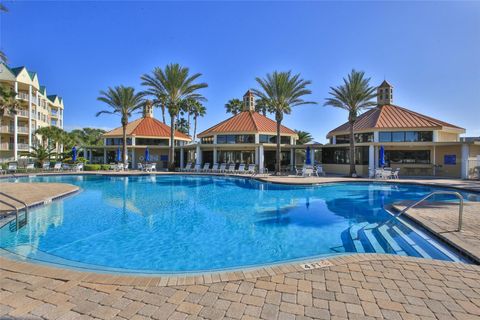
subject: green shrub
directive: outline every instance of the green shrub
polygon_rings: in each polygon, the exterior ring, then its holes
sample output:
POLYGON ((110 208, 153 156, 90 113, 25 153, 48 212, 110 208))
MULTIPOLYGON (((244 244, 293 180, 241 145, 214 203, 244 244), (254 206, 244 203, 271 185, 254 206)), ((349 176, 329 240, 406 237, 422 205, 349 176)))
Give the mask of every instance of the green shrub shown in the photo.
POLYGON ((106 164, 102 164, 101 166, 101 170, 110 170, 110 165, 106 164))
POLYGON ((101 170, 101 165, 97 164, 88 164, 84 165, 84 170, 87 171, 96 171, 101 170))

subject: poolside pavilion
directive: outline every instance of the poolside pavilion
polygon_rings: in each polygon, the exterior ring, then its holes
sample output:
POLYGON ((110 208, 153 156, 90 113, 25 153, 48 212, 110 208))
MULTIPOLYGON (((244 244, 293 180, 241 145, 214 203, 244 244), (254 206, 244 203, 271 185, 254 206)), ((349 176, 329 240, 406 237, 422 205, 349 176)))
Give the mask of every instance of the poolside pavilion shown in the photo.
MULTIPOLYGON (((148 146, 149 152, 149 162, 157 164, 157 169, 164 169, 168 167, 168 160, 170 140, 170 127, 162 122, 153 117, 153 106, 146 106, 143 111, 143 117, 128 123, 127 128, 127 145, 128 161, 131 168, 136 168, 138 163, 145 161, 145 151, 148 146)), ((88 146, 85 148, 86 156, 90 163, 102 163, 106 164, 115 162, 118 150, 122 146, 123 134, 122 127, 118 127, 108 132, 103 135, 104 142, 104 146, 88 146)), ((174 137, 175 146, 177 146, 175 158, 178 166, 183 161, 183 157, 186 151, 184 147, 187 143, 191 142, 191 138, 182 132, 176 131, 174 137)))

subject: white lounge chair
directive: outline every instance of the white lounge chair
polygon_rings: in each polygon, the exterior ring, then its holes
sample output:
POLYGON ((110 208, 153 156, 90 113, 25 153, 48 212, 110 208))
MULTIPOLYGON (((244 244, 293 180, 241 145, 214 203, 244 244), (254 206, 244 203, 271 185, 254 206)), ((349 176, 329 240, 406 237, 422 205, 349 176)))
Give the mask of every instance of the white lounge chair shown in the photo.
POLYGON ((395 170, 392 170, 391 174, 391 178, 394 179, 399 179, 399 176, 400 168, 396 168, 395 170))
POLYGON ((226 172, 226 165, 227 165, 226 163, 222 163, 220 166, 220 168, 218 170, 219 174, 220 173, 226 172))
POLYGON ((75 164, 72 168, 72 171, 79 172, 79 171, 83 171, 84 169, 84 164, 82 163, 77 163, 79 164, 75 164))
POLYGON ((314 168, 314 173, 316 176, 323 175, 321 176, 326 176, 326 175, 325 171, 324 171, 322 166, 317 166, 315 167, 314 168))
POLYGON ((7 169, 7 173, 16 173, 17 171, 17 163, 13 162, 11 162, 10 164, 9 162, 7 169))
POLYGON ((124 169, 124 164, 122 163, 117 163, 119 164, 115 164, 113 168, 114 171, 123 171, 124 169))
POLYGON ((301 168, 299 168, 295 166, 295 168, 294 166, 295 173, 297 176, 301 176, 303 173, 303 167, 301 168))
POLYGON ((255 164, 249 164, 247 169, 246 172, 247 173, 254 175, 256 174, 255 168, 255 164))
POLYGON ((145 171, 148 172, 152 172, 156 171, 156 163, 149 163, 151 164, 146 164, 145 167, 145 171))
POLYGON ((210 169, 210 163, 205 163, 202 169, 200 170, 203 172, 208 172, 210 169))
POLYGON ((62 164, 61 162, 57 162, 54 164, 53 171, 61 171, 62 169, 62 164))
POLYGON ((139 162, 137 165, 137 170, 142 171, 144 171, 145 167, 144 169, 143 163, 139 162))
POLYGON ((29 171, 33 171, 35 170, 34 163, 31 163, 27 164, 25 168, 27 172, 29 171))
POLYGON ((187 162, 187 163, 184 168, 181 168, 180 171, 185 172, 189 171, 191 168, 192 164, 191 162, 187 162))
POLYGON ((194 169, 193 167, 192 172, 200 172, 201 170, 201 164, 195 164, 194 169))
POLYGON ((42 166, 42 170, 44 171, 48 171, 52 168, 50 168, 50 163, 51 162, 47 161, 43 163, 42 166))
POLYGON ((241 174, 245 173, 245 165, 246 164, 242 163, 240 165, 239 163, 239 168, 235 171, 236 173, 241 174))
POLYGON ((218 163, 214 163, 211 169, 209 169, 209 172, 215 173, 219 171, 218 170, 219 164, 218 163))
POLYGON ((234 174, 235 172, 235 168, 236 164, 235 163, 231 163, 230 165, 229 163, 229 166, 226 171, 226 173, 230 173, 234 174))

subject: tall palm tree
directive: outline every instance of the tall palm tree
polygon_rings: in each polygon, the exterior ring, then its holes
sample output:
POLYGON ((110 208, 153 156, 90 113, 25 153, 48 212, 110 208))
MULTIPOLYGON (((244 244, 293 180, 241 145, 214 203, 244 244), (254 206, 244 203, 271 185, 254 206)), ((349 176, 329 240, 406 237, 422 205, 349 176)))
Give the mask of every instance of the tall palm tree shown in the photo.
POLYGON ((354 125, 360 113, 376 105, 376 102, 372 100, 377 96, 376 91, 377 87, 371 87, 369 83, 371 78, 365 78, 365 73, 362 71, 357 71, 353 69, 347 77, 343 79, 344 84, 336 87, 330 87, 330 93, 331 97, 327 98, 324 104, 326 106, 330 106, 346 110, 348 113, 348 120, 350 127, 350 176, 356 176, 355 162, 355 150, 354 125))
POLYGON ((146 89, 143 94, 153 97, 153 101, 152 102, 153 106, 161 108, 162 116, 162 120, 165 125, 166 123, 165 117, 165 113, 167 106, 167 95, 160 81, 153 75, 144 74, 141 78, 142 82, 142 85, 147 87, 147 91, 146 89))
POLYGON ((96 113, 97 117, 103 114, 115 114, 121 116, 121 123, 123 131, 122 159, 125 166, 128 164, 127 159, 127 139, 126 130, 129 118, 133 113, 143 107, 145 103, 143 98, 145 94, 141 93, 136 93, 133 87, 117 86, 113 88, 109 87, 107 91, 100 91, 100 95, 97 100, 105 103, 112 109, 108 110, 103 110, 96 113))
POLYGON ((194 122, 193 138, 194 142, 196 138, 197 122, 198 117, 204 117, 206 113, 206 107, 201 104, 201 103, 197 101, 193 106, 192 110, 194 122))
POLYGON ((145 75, 140 78, 143 80, 143 85, 147 86, 149 91, 153 94, 158 94, 165 95, 166 101, 166 105, 171 119, 169 166, 172 171, 175 167, 175 147, 174 138, 176 118, 180 111, 182 101, 190 99, 201 101, 206 99, 200 94, 197 91, 208 86, 206 83, 196 83, 196 80, 201 76, 201 72, 190 75, 190 71, 188 67, 183 67, 176 63, 174 64, 169 64, 163 69, 156 67, 153 71, 152 75, 145 75))
POLYGON ((312 135, 308 132, 300 130, 295 130, 299 138, 297 140, 297 144, 299 145, 303 145, 313 141, 313 139, 312 135))
POLYGON ((178 118, 176 122, 176 125, 177 131, 181 132, 188 135, 189 131, 189 125, 186 119, 182 118, 178 118))
POLYGON ((58 127, 54 126, 49 126, 47 127, 42 127, 36 130, 34 134, 40 135, 44 147, 53 148, 57 149, 57 144, 62 144, 64 137, 67 133, 62 129, 58 127))
POLYGON ((243 110, 243 102, 239 99, 235 99, 237 98, 229 100, 225 105, 226 111, 226 112, 235 115, 239 113, 243 110))
POLYGON ((255 110, 257 112, 262 113, 265 117, 267 114, 267 113, 269 110, 267 102, 262 99, 256 99, 255 110))
POLYGON ((303 96, 311 94, 311 90, 307 89, 307 86, 311 84, 311 81, 302 79, 299 74, 292 75, 291 71, 285 72, 280 72, 274 71, 273 73, 267 74, 265 78, 261 78, 257 77, 256 80, 262 90, 254 89, 253 91, 256 96, 263 101, 271 112, 275 114, 275 118, 277 123, 276 130, 276 174, 280 174, 281 162, 281 123, 285 114, 290 114, 292 107, 307 104, 315 104, 315 102, 306 101, 302 99, 303 96))

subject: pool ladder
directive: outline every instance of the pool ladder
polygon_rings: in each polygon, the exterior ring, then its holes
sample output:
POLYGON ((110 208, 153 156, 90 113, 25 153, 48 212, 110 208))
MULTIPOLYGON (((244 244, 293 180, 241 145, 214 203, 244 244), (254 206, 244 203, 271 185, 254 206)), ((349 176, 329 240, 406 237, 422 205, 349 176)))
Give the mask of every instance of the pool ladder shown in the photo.
POLYGON ((418 205, 424 201, 435 195, 441 194, 454 195, 459 199, 459 209, 458 226, 458 230, 456 231, 461 231, 463 222, 463 217, 464 199, 462 195, 458 192, 452 191, 434 191, 419 200, 408 206, 395 215, 395 217, 398 217, 409 210, 410 209, 418 205))
POLYGON ((16 230, 17 230, 26 225, 28 221, 28 205, 23 201, 10 195, 0 191, 0 195, 23 205, 24 206, 23 210, 25 211, 25 217, 23 221, 19 219, 19 213, 20 211, 18 207, 4 200, 0 199, 0 203, 2 203, 11 208, 15 210, 16 216, 16 230))

